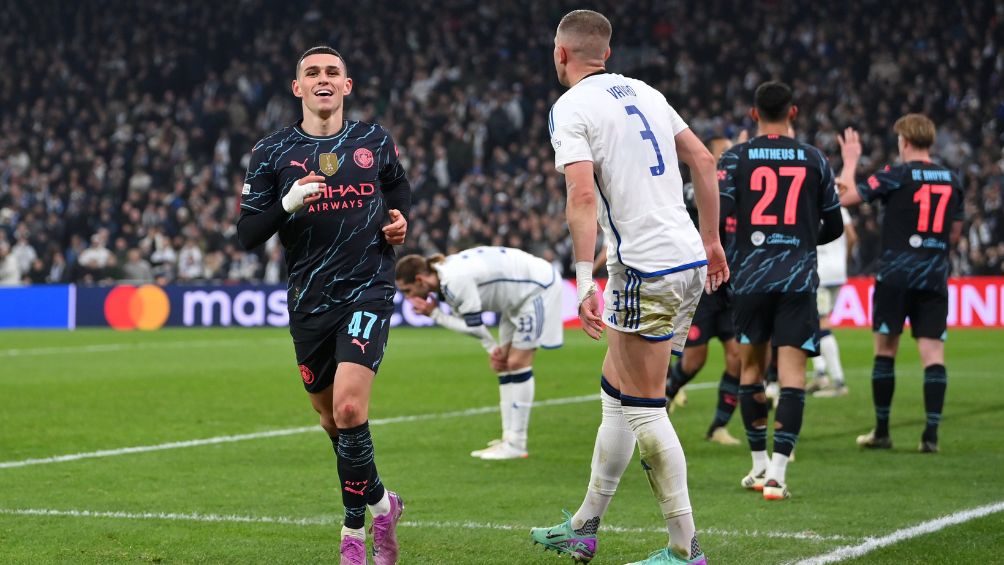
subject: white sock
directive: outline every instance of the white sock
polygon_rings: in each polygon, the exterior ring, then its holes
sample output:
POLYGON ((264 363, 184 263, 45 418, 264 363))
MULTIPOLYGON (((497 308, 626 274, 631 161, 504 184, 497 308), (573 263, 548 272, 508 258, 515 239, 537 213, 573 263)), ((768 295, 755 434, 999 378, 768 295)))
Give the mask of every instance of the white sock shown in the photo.
POLYGON ((515 382, 508 385, 511 402, 510 415, 510 436, 509 443, 516 448, 523 450, 527 450, 527 437, 529 423, 535 391, 535 383, 532 373, 532 369, 528 368, 511 372, 511 376, 530 374, 529 378, 522 382, 515 382))
POLYGON ((346 527, 343 524, 341 531, 341 538, 350 537, 354 537, 359 539, 365 541, 366 537, 364 528, 355 529, 346 527))
POLYGON ((825 374, 827 370, 827 365, 826 361, 822 355, 811 358, 814 374, 817 376, 825 374))
POLYGON ((786 466, 789 460, 789 456, 774 452, 765 478, 768 480, 772 479, 777 481, 781 484, 785 483, 786 466))
POLYGON ((823 358, 829 374, 836 386, 842 386, 844 383, 844 374, 840 360, 839 349, 835 336, 831 334, 821 338, 820 345, 821 357, 823 358))
MULTIPOLYGON (((502 431, 502 441, 510 441, 512 405, 512 389, 509 383, 503 384, 499 383, 500 410, 502 431)), ((510 372, 501 372, 497 374, 500 380, 509 376, 510 372)))
POLYGON ((696 533, 688 491, 686 461, 681 444, 664 406, 625 406, 622 396, 622 410, 631 427, 638 442, 640 455, 653 492, 659 504, 667 524, 670 550, 674 553, 688 559, 696 533))
POLYGON ((752 473, 755 476, 766 471, 769 463, 769 459, 766 451, 752 451, 751 453, 753 462, 752 473))
POLYGON ((602 416, 596 437, 591 465, 591 474, 585 498, 572 519, 572 528, 580 529, 590 520, 603 517, 615 493, 620 480, 634 453, 635 437, 621 409, 620 401, 601 390, 601 402, 602 416))
POLYGON ((384 515, 391 511, 391 506, 389 496, 387 491, 385 488, 385 492, 380 501, 375 504, 367 505, 373 517, 384 515))

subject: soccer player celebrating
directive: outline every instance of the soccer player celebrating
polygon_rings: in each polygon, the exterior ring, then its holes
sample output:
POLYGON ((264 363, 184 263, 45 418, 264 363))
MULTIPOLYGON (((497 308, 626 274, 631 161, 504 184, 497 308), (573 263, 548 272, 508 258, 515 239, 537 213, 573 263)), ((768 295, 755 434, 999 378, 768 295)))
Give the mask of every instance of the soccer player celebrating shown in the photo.
POLYGON ((555 527, 532 529, 533 541, 586 562, 596 554, 596 532, 633 452, 636 438, 643 465, 669 531, 669 544, 640 563, 706 563, 697 538, 687 485, 686 460, 679 440, 665 409, 665 376, 671 350, 681 353, 695 309, 706 284, 714 291, 729 278, 718 230, 718 206, 713 157, 661 94, 643 82, 605 71, 605 62, 610 54, 611 24, 601 13, 578 9, 563 16, 555 36, 554 61, 559 82, 570 89, 552 106, 549 123, 557 170, 565 175, 567 190, 566 216, 573 242, 579 316, 586 334, 599 340, 605 324, 610 330, 601 383, 602 418, 596 439, 586 497, 577 512, 555 527), (592 274, 597 218, 601 224, 608 246, 608 278, 602 313, 592 274), (700 212, 700 234, 691 222, 684 205, 677 154, 692 169, 700 212))
POLYGON ((345 517, 340 548, 342 565, 366 565, 364 521, 367 506, 373 515, 373 561, 379 565, 397 563, 396 527, 404 507, 400 497, 383 486, 374 461, 374 449, 368 425, 368 409, 373 381, 384 354, 393 309, 395 245, 404 243, 411 190, 390 135, 379 125, 343 120, 343 100, 353 89, 344 58, 333 48, 321 46, 308 49, 298 61, 291 91, 302 103, 303 120, 263 138, 253 148, 243 188, 237 238, 246 249, 256 248, 277 232, 284 248, 289 275, 287 299, 296 358, 304 386, 335 451, 345 517))
POLYGON ((726 151, 718 164, 723 215, 734 210, 737 221, 733 285, 733 311, 741 358, 740 407, 753 459, 752 469, 740 482, 744 488, 762 490, 764 499, 773 500, 789 498, 785 477, 786 466, 797 441, 802 422, 807 354, 818 352, 816 246, 836 239, 843 231, 833 172, 823 154, 816 148, 789 137, 798 108, 793 105, 791 88, 781 82, 763 82, 756 90, 751 116, 757 123, 757 136, 726 151), (771 343, 776 346, 780 395, 775 415, 773 457, 768 461, 766 446, 768 408, 763 381, 771 343))
POLYGON ((535 352, 538 347, 550 349, 563 345, 561 278, 555 268, 546 261, 517 249, 501 247, 476 247, 448 257, 408 255, 398 261, 396 273, 398 287, 409 299, 416 312, 430 316, 441 326, 479 338, 490 357, 491 365, 498 375, 503 438, 489 442, 489 447, 471 452, 472 456, 488 460, 527 458, 527 434, 535 386, 532 367, 535 352), (483 324, 482 311, 500 312, 499 343, 483 324), (446 302, 452 311, 449 315, 438 307, 438 300, 446 302))
POLYGON ((847 257, 858 239, 849 214, 846 209, 840 208, 845 233, 835 240, 817 248, 818 260, 818 273, 820 284, 817 294, 817 304, 820 328, 820 355, 812 358, 815 378, 806 388, 806 392, 811 392, 814 397, 832 397, 847 396, 848 390, 845 381, 837 340, 831 329, 830 317, 840 289, 847 280, 847 257))
POLYGON ((924 398, 927 423, 918 448, 922 452, 938 452, 938 430, 944 403, 947 379, 944 357, 948 307, 947 282, 950 269, 949 250, 957 241, 962 231, 964 192, 959 178, 945 167, 931 162, 930 150, 935 138, 935 126, 929 118, 920 114, 907 114, 895 122, 893 130, 897 133, 900 163, 869 176, 865 183, 855 184, 855 170, 861 151, 859 134, 848 127, 840 141, 844 165, 840 183, 846 187, 856 186, 857 190, 844 190, 840 202, 847 206, 876 201, 883 202, 882 250, 873 299, 873 324, 875 351, 872 380, 876 428, 856 439, 862 447, 886 449, 893 447, 888 427, 895 382, 894 364, 905 319, 909 317, 924 368, 924 398))

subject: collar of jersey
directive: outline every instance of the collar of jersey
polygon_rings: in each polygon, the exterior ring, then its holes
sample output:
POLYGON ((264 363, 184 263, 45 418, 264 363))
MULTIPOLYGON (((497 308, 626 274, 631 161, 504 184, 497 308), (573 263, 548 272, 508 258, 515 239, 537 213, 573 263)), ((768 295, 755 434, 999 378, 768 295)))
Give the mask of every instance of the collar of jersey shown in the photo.
POLYGON ((348 120, 343 120, 343 126, 338 132, 328 136, 313 136, 306 133, 301 127, 302 120, 293 125, 293 127, 296 132, 303 137, 313 140, 330 140, 342 136, 347 132, 348 124, 348 120))

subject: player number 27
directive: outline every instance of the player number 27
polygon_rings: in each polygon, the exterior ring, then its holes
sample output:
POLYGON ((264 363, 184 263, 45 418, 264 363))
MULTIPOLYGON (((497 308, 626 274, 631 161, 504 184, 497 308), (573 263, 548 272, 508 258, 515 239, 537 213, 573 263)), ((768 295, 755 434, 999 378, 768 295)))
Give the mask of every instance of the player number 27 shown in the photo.
POLYGON ((628 115, 637 115, 640 119, 644 128, 640 133, 642 139, 650 141, 654 149, 657 159, 657 164, 648 168, 653 176, 660 176, 665 173, 666 167, 661 152, 661 150, 654 133, 651 129, 649 123, 646 118, 636 106, 632 105, 627 105, 625 109, 628 115))
POLYGON ((753 171, 750 182, 750 187, 752 191, 764 193, 754 207, 751 218, 751 225, 777 225, 777 216, 773 214, 766 214, 765 210, 770 206, 777 194, 778 188, 778 175, 792 178, 785 201, 784 216, 783 220, 785 225, 794 225, 797 219, 798 197, 806 176, 806 169, 802 167, 779 167, 776 173, 773 168, 766 166, 760 166, 753 171))
POLYGON ((372 327, 378 318, 375 314, 364 311, 357 311, 354 312, 347 329, 348 333, 353 337, 360 337, 360 333, 362 333, 362 339, 369 339, 372 327), (364 330, 362 327, 362 319, 364 316, 368 319, 364 330))
POLYGON ((944 228, 944 216, 952 191, 951 185, 935 184, 923 184, 914 195, 913 201, 919 204, 919 210, 917 232, 926 232, 941 233, 944 228), (932 193, 940 197, 937 203, 932 225, 930 214, 932 193))

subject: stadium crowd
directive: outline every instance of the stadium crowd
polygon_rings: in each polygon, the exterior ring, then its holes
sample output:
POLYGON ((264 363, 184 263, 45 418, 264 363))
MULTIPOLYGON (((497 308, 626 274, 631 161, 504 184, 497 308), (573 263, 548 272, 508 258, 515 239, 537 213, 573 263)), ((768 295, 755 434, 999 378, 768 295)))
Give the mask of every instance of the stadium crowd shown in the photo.
MULTIPOLYGON (((564 222, 564 183, 554 170, 547 126, 548 108, 562 94, 552 69, 553 28, 573 3, 488 0, 416 0, 406 11, 390 0, 334 5, 312 0, 245 0, 235 3, 134 2, 115 0, 71 4, 41 0, 0 5, 0 47, 6 72, 0 73, 0 284, 134 282, 257 281, 277 283, 285 279, 281 250, 275 241, 256 252, 243 252, 234 240, 238 200, 250 148, 262 136, 296 120, 299 102, 289 92, 295 57, 312 44, 329 43, 344 53, 355 86, 347 101, 347 118, 380 122, 393 133, 415 192, 406 252, 448 253, 478 244, 509 245, 545 257, 570 272, 571 248, 564 222)), ((652 1, 600 5, 615 25, 610 70, 642 78, 660 89, 700 137, 733 136, 754 126, 747 114, 756 84, 774 77, 792 84, 800 107, 796 136, 823 149, 839 172, 837 132, 850 124, 863 132, 865 172, 895 160, 897 146, 891 123, 908 111, 925 112, 939 127, 934 154, 963 176, 966 187, 966 226, 953 256, 954 275, 1004 275, 1004 96, 1004 4, 987 0, 960 3, 869 0, 851 3, 652 1)), ((860 239, 850 272, 871 274, 879 250, 877 211, 866 205, 853 213, 860 239)))

